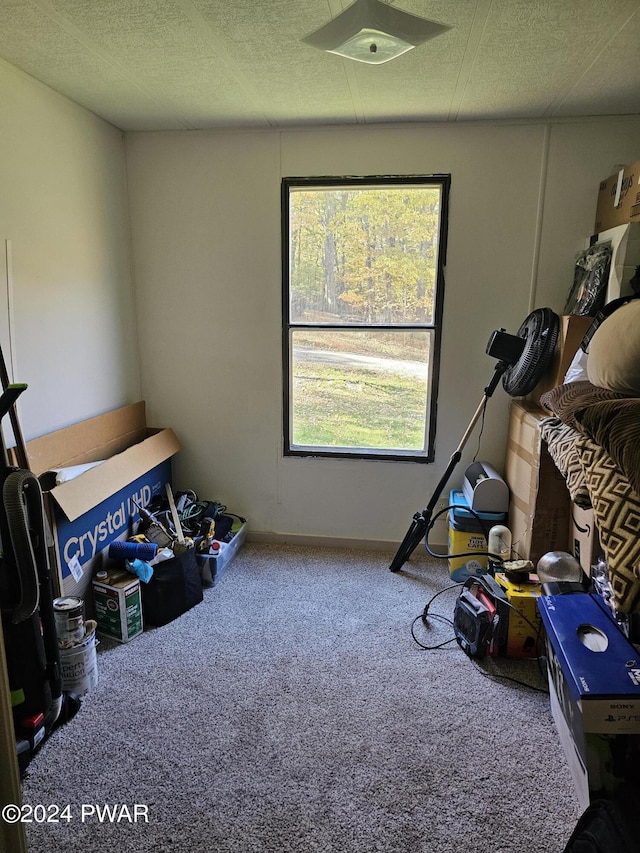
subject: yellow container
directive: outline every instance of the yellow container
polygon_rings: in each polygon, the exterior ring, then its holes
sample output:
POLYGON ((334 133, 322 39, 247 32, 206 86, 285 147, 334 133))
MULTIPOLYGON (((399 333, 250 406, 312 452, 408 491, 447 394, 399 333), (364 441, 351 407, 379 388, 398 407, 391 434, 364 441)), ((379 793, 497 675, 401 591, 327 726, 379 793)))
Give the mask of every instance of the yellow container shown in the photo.
POLYGON ((537 601, 541 593, 541 586, 536 575, 530 575, 528 582, 521 583, 509 580, 504 573, 496 572, 495 580, 504 591, 511 606, 509 610, 509 626, 507 639, 506 656, 512 658, 524 658, 537 657, 539 652, 539 642, 541 627, 541 621, 537 601))
POLYGON ((473 556, 458 557, 450 556, 448 562, 451 579, 457 582, 464 582, 468 577, 486 574, 488 559, 486 555, 487 549, 486 537, 481 533, 456 529, 450 520, 448 538, 448 555, 471 552, 480 552, 477 557, 473 556))

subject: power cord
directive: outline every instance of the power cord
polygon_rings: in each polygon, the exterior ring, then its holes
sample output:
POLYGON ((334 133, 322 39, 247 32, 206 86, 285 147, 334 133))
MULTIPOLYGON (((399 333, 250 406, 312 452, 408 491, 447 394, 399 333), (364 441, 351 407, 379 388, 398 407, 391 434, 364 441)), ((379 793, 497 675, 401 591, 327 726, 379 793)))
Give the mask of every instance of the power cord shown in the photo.
MULTIPOLYGON (((472 661, 478 671, 491 680, 500 680, 510 682, 534 691, 548 695, 549 693, 548 687, 539 687, 511 676, 502 675, 497 673, 490 673, 484 670, 476 660, 472 659, 472 661)), ((535 659, 539 662, 540 658, 535 659)))
MULTIPOLYGON (((430 651, 442 649, 455 650, 453 643, 458 643, 456 635, 435 645, 426 645, 418 639, 415 633, 415 626, 420 620, 428 630, 429 626, 429 619, 437 620, 449 625, 453 628, 454 624, 453 619, 442 614, 430 612, 431 605, 439 596, 451 590, 460 588, 463 584, 458 583, 447 586, 435 593, 427 602, 421 614, 413 619, 410 630, 412 638, 420 649, 430 651)), ((478 661, 471 657, 472 662, 479 671, 487 678, 510 682, 537 692, 548 694, 548 688, 543 688, 510 676, 486 672, 478 662, 478 661)), ((542 626, 535 624, 525 616, 511 602, 505 601, 508 607, 515 611, 532 629, 535 633, 536 648, 540 647, 542 626)), ((539 655, 534 658, 523 658, 519 660, 536 661, 541 678, 545 680, 545 673, 541 664, 544 657, 539 655)))
POLYGON ((425 536, 425 548, 428 554, 434 558, 441 559, 459 558, 469 556, 475 557, 482 556, 486 556, 493 559, 495 562, 502 563, 503 559, 499 556, 488 551, 479 551, 463 552, 452 554, 438 554, 431 550, 428 540, 430 531, 438 518, 453 509, 463 509, 469 512, 475 517, 482 529, 486 541, 488 542, 489 534, 489 530, 485 522, 478 513, 469 507, 458 504, 451 504, 437 512, 432 518, 425 536))
POLYGON ((477 448, 472 461, 475 462, 480 451, 483 433, 484 432, 486 412, 487 409, 488 397, 485 397, 484 402, 482 409, 481 421, 480 428, 478 436, 477 448))
POLYGON ((441 614, 433 613, 429 615, 429 609, 432 603, 436 598, 449 590, 459 588, 462 584, 454 584, 444 588, 432 596, 425 606, 423 612, 412 621, 411 626, 411 633, 412 637, 418 646, 424 650, 433 650, 447 647, 451 643, 458 642, 455 636, 435 645, 431 646, 425 645, 416 637, 415 630, 415 626, 418 621, 422 621, 426 629, 430 627, 428 623, 429 618, 441 621, 453 627, 453 620, 441 614))
MULTIPOLYGON (((464 585, 459 583, 445 587, 431 597, 424 607, 423 612, 412 621, 410 630, 412 638, 420 649, 430 651, 442 649, 454 650, 453 642, 457 644, 457 640, 455 636, 434 645, 426 645, 419 640, 415 633, 415 625, 421 620, 425 627, 429 629, 429 618, 438 620, 453 627, 453 620, 441 614, 430 613, 431 604, 440 595, 452 589, 458 588, 464 585)), ((479 523, 488 543, 489 533, 484 519, 470 507, 453 504, 444 508, 433 515, 425 536, 425 549, 430 556, 439 559, 486 556, 500 564, 504 562, 501 557, 488 551, 484 552, 478 551, 449 554, 438 554, 431 549, 428 542, 429 532, 438 518, 453 509, 461 508, 471 513, 479 523)), ((548 689, 539 687, 510 676, 486 673, 477 661, 471 658, 477 669, 488 678, 510 682, 534 691, 548 694, 548 689)), ((504 602, 520 616, 535 632, 536 649, 540 647, 541 640, 541 625, 536 625, 526 617, 510 602, 504 602)), ((520 660, 537 660, 540 675, 544 679, 545 675, 541 665, 543 657, 537 656, 533 658, 524 658, 520 660)))
MULTIPOLYGON (((542 642, 542 623, 535 624, 530 620, 508 600, 504 600, 508 607, 515 611, 522 620, 535 632, 534 636, 535 648, 539 653, 542 642)), ((542 667, 541 662, 545 659, 544 655, 539 654, 534 657, 528 658, 522 658, 522 660, 536 660, 540 676, 543 680, 547 677, 542 667)), ((522 684, 543 693, 548 693, 548 689, 536 688, 532 686, 516 680, 516 683, 522 684)), ((515 680, 506 676, 495 676, 509 680, 515 680)))
POLYGON ((211 517, 215 518, 225 513, 227 507, 217 502, 199 501, 193 501, 184 508, 180 515, 181 522, 183 521, 188 522, 196 517, 197 521, 205 510, 209 509, 214 513, 211 517))

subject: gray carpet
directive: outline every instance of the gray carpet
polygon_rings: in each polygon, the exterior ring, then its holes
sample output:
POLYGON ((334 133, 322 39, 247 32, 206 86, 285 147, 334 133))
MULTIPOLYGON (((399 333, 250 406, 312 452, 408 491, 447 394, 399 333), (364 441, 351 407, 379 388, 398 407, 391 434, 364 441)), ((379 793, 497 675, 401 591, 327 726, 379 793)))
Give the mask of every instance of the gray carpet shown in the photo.
MULTIPOLYGON (((205 601, 166 627, 149 630, 125 646, 102 642, 98 656, 99 682, 74 720, 57 730, 33 762, 23 788, 26 804, 70 805, 66 821, 27 825, 30 853, 61 851, 103 853, 183 851, 191 853, 360 853, 402 851, 421 853, 560 853, 580 813, 545 695, 486 675, 494 671, 545 686, 535 663, 503 661, 478 667, 454 645, 434 651, 421 650, 411 637, 410 625, 432 595, 450 584, 445 562, 413 558, 398 575, 388 571, 390 556, 373 552, 249 544, 242 549, 218 585, 205 591, 205 601), (82 805, 125 804, 117 824, 82 811, 82 805), (143 805, 134 824, 134 804, 143 805)), ((415 632, 427 646, 450 639, 452 627, 435 620, 427 633, 420 622, 415 632)), ((456 593, 450 590, 437 597, 431 610, 451 617, 456 593)))

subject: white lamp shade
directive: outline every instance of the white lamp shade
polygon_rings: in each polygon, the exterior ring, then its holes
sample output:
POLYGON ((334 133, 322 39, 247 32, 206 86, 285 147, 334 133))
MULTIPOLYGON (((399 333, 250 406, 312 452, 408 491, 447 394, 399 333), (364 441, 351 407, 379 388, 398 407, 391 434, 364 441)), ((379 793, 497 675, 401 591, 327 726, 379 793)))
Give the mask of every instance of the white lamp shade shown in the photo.
POLYGON ((370 64, 381 64, 399 56, 427 40, 447 31, 450 27, 410 14, 378 0, 357 0, 335 18, 304 38, 303 42, 316 48, 358 61, 370 64))

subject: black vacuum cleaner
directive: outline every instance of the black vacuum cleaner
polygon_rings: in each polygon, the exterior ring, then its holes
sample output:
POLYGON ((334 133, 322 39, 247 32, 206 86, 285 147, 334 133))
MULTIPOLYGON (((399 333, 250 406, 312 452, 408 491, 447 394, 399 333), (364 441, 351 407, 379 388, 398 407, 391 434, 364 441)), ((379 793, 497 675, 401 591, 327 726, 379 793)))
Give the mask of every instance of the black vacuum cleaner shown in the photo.
POLYGON ((0 425, 5 415, 9 414, 16 445, 14 449, 17 466, 12 465, 1 428, 0 486, 2 497, 0 505, 0 609, 20 773, 22 777, 32 757, 55 727, 73 716, 80 706, 80 700, 75 695, 63 692, 53 601, 53 590, 47 546, 47 526, 40 483, 30 470, 15 405, 17 399, 27 385, 9 383, 3 356, 0 349, 0 380, 3 386, 0 401, 0 425))

